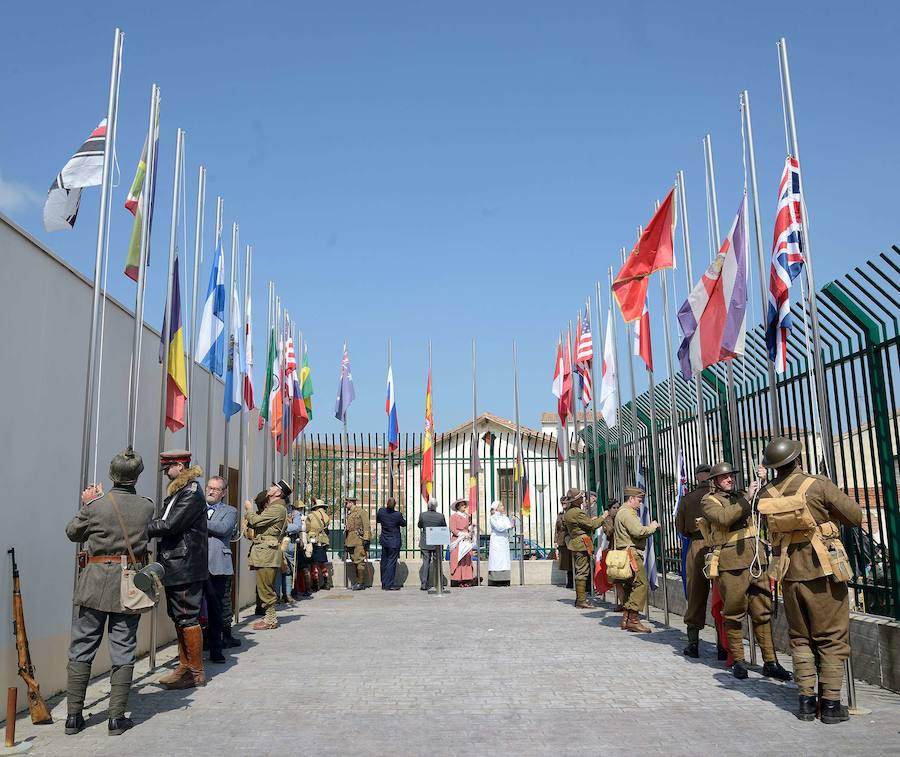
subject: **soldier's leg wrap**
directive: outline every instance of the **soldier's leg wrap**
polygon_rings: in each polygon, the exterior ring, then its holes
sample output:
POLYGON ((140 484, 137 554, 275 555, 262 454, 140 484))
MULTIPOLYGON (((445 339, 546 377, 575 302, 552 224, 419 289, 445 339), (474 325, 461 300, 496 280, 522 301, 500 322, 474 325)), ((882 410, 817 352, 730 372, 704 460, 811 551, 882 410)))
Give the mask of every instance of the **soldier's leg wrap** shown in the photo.
POLYGON ((82 712, 91 673, 91 663, 69 660, 67 668, 67 715, 77 715, 82 712))
POLYGON ((816 667, 808 618, 804 600, 801 594, 803 582, 785 581, 781 585, 782 594, 788 627, 793 666, 794 679, 798 686, 800 696, 815 696, 817 692, 817 680, 816 667))
POLYGON ((820 659, 819 666, 819 682, 822 698, 834 701, 840 701, 844 677, 844 666, 843 662, 836 662, 832 660, 824 660, 820 659))
POLYGON ((703 575, 703 570, 707 548, 701 547, 699 541, 691 541, 686 561, 687 595, 687 608, 684 615, 685 623, 689 629, 702 630, 705 625, 707 604, 709 595, 709 580, 703 575))
POLYGON ((818 658, 819 684, 822 698, 839 702, 844 676, 843 662, 850 656, 849 631, 849 602, 847 585, 826 577, 802 583, 800 590, 807 608, 813 649, 818 658))
POLYGON ((646 607, 648 588, 648 583, 646 573, 643 562, 639 562, 638 569, 631 580, 626 582, 624 586, 625 596, 624 606, 626 610, 640 614, 646 607))
POLYGON ((266 622, 270 622, 274 619, 276 596, 275 589, 275 585, 279 568, 269 567, 267 568, 258 568, 256 571, 256 587, 260 602, 264 610, 266 622))
POLYGON ((771 625, 772 609, 772 600, 767 573, 756 578, 750 577, 750 583, 748 587, 748 608, 753 625, 754 634, 764 662, 771 662, 777 659, 773 641, 771 625))
POLYGON ((750 582, 749 569, 734 571, 721 571, 717 581, 723 604, 723 623, 730 650, 735 662, 745 662, 743 642, 743 622, 748 610, 748 593, 750 582))
POLYGON ((97 610, 76 605, 73 609, 73 615, 67 672, 67 715, 79 715, 83 709, 87 686, 90 679, 91 665, 103 636, 107 613, 97 610))
POLYGON ((700 628, 689 626, 687 628, 687 639, 689 644, 699 644, 699 640, 700 628))
POLYGON ((112 666, 110 678, 110 695, 108 709, 108 717, 112 719, 124 717, 126 712, 129 695, 133 677, 133 665, 112 666))

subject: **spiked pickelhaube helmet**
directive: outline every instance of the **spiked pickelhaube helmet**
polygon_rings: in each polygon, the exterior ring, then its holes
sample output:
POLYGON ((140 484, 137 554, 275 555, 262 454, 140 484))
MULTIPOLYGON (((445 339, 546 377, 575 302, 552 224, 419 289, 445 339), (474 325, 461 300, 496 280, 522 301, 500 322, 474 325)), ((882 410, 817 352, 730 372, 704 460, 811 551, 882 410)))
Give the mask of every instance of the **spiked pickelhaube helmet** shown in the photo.
POLYGON ((109 470, 109 477, 114 483, 126 485, 132 485, 136 483, 144 468, 142 459, 130 446, 113 457, 110 463, 109 470))
POLYGON ((775 437, 765 448, 762 459, 763 466, 770 468, 780 468, 785 466, 794 461, 800 454, 802 447, 801 442, 783 437, 775 437))

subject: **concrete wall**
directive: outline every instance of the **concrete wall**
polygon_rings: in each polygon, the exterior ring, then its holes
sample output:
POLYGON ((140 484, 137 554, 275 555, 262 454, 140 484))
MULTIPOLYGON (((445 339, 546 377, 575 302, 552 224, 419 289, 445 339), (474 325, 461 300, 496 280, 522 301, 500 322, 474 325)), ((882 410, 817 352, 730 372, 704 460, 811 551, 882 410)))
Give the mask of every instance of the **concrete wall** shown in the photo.
MULTIPOLYGON (((87 345, 92 291, 90 282, 0 214, 0 260, 4 261, 0 287, 4 330, 4 366, 0 374, 0 396, 6 398, 0 407, 0 470, 3 479, 2 548, 16 547, 31 654, 42 692, 47 696, 64 689, 76 547, 66 539, 64 528, 77 509, 87 345)), ((128 384, 133 322, 131 311, 111 299, 107 302, 97 477, 108 490, 107 461, 125 445, 128 384)), ((138 485, 138 493, 154 499, 156 493, 161 371, 158 361, 159 333, 145 325, 143 330, 136 446, 146 465, 138 485)), ((205 449, 207 373, 198 365, 193 396, 196 449, 205 449)), ((0 633, 0 686, 19 685, 13 635, 0 633)), ((212 382, 214 420, 212 466, 217 473, 223 457, 222 382, 212 382)), ((12 576, 8 556, 3 553, 0 568, 0 629, 11 629, 12 576)), ((173 639, 174 632, 163 608, 157 615, 159 643, 173 639)), ((241 604, 253 599, 253 575, 243 566, 241 573, 241 604)), ((238 466, 238 422, 233 420, 230 438, 230 466, 238 466)), ((146 614, 141 621, 139 652, 147 651, 151 618, 146 614)), ((96 674, 109 668, 108 654, 103 647, 93 667, 96 674)), ((186 446, 185 434, 167 434, 165 447, 186 446)), ((250 470, 261 471, 259 455, 250 470)), ((25 703, 24 687, 20 686, 19 703, 25 703)), ((199 453, 197 461, 204 466, 205 453, 199 453)))

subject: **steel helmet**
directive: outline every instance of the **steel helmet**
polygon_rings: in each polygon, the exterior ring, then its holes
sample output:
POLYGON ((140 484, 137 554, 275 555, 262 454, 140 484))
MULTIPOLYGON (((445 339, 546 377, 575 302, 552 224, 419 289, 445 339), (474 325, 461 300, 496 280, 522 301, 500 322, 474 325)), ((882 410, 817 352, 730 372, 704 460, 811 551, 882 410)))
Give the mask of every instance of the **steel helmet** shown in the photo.
POLYGON ((710 478, 715 478, 719 476, 730 474, 739 472, 737 468, 736 468, 730 463, 724 461, 714 464, 710 470, 709 475, 710 478))
POLYGON ((762 459, 762 464, 768 468, 779 468, 785 466, 795 460, 800 454, 802 447, 801 442, 783 437, 775 437, 765 448, 762 459))

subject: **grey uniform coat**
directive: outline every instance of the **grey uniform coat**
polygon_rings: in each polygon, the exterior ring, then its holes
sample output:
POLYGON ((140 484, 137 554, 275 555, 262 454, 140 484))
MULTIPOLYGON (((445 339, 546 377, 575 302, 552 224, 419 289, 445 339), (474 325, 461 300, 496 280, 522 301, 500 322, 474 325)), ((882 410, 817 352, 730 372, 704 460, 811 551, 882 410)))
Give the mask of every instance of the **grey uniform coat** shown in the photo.
MULTIPOLYGON (((154 512, 154 506, 151 501, 122 488, 115 487, 107 494, 83 506, 65 528, 67 536, 72 542, 83 542, 88 555, 127 555, 126 541, 109 499, 115 499, 128 533, 132 550, 139 561, 146 552, 148 539, 147 525, 154 512)), ((117 613, 128 612, 122 607, 120 595, 121 567, 119 558, 109 563, 88 563, 80 572, 74 597, 74 604, 106 612, 117 613)))
POLYGON ((207 505, 208 555, 208 569, 210 575, 218 575, 229 576, 233 575, 232 553, 230 546, 230 541, 235 531, 237 524, 237 509, 226 503, 218 503, 214 505, 207 505))

